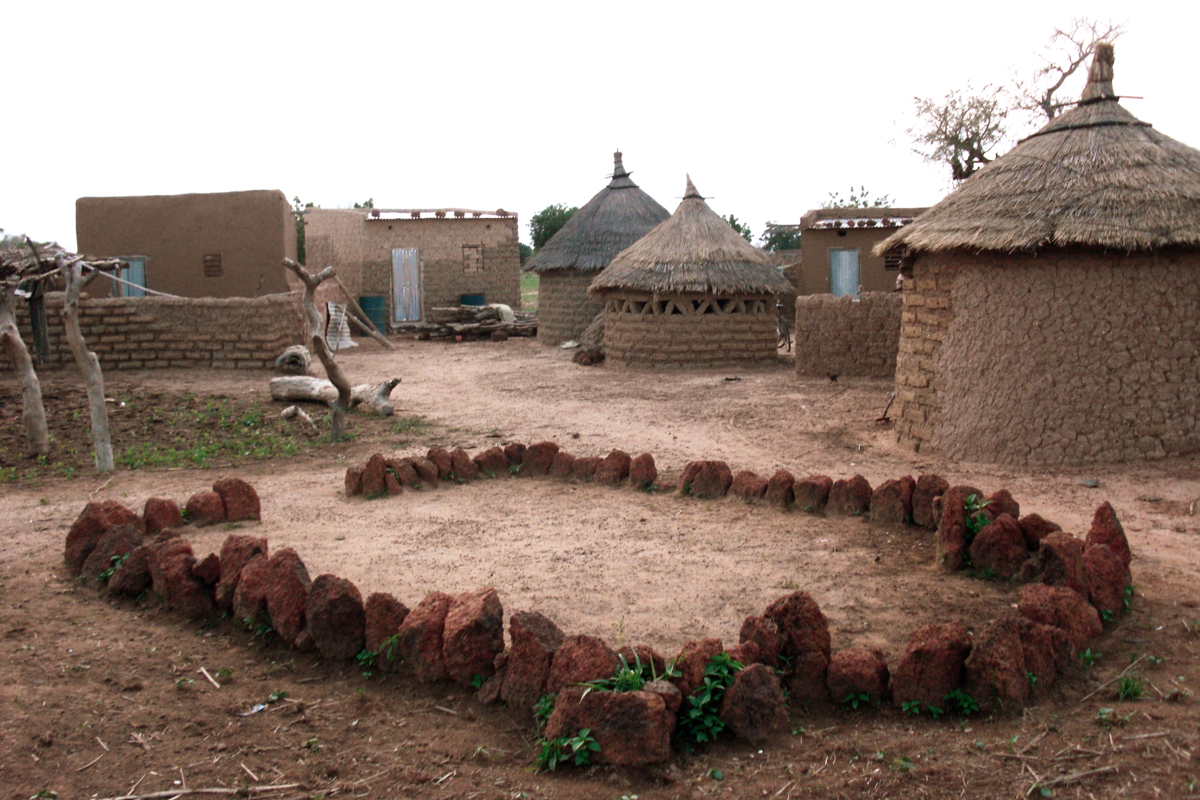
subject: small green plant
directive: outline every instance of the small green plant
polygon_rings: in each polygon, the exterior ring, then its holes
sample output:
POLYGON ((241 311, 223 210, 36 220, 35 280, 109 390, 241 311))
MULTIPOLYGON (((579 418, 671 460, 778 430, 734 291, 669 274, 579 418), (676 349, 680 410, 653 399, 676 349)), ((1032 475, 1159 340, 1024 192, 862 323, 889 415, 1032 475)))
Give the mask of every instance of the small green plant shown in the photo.
POLYGON ((517 464, 513 464, 508 467, 508 471, 510 475, 515 476, 519 474, 523 465, 517 464))
POLYGON ((486 680, 486 678, 481 674, 475 674, 472 678, 469 685, 473 688, 478 689, 482 687, 486 680))
POLYGON ((1105 624, 1111 623, 1114 619, 1114 614, 1112 610, 1108 609, 1101 609, 1100 614, 1102 621, 1105 624))
POLYGON ((1141 677, 1137 675, 1127 675, 1120 678, 1118 682, 1118 699, 1125 701, 1131 701, 1138 700, 1143 695, 1144 689, 1143 681, 1141 677))
POLYGON ((364 677, 371 677, 376 666, 378 654, 377 652, 366 650, 365 648, 356 655, 356 662, 363 671, 364 677))
POLYGON ((186 677, 180 677, 175 680, 174 684, 176 689, 182 690, 195 682, 194 679, 186 677))
POLYGON ((264 609, 255 617, 247 617, 242 620, 242 624, 244 628, 252 632, 256 638, 268 639, 272 637, 275 633, 273 626, 268 613, 264 609))
POLYGON ((901 703, 901 709, 903 714, 918 716, 920 713, 920 701, 907 701, 901 703))
POLYGON ((719 781, 723 780, 724 776, 722 770, 715 768, 710 768, 706 774, 708 778, 719 781))
POLYGON ((966 497, 964 503, 964 510, 966 514, 967 543, 973 540, 977 533, 992 520, 982 510, 992 502, 981 499, 980 495, 972 494, 966 497))
POLYGON ((1031 689, 1037 688, 1036 687, 1038 679, 1036 674, 1030 671, 1026 671, 1026 675, 1027 681, 1031 689))
POLYGON ((221 668, 214 673, 214 676, 219 680, 229 680, 233 678, 234 674, 234 669, 230 668, 221 668))
POLYGON ((1131 608, 1132 603, 1132 599, 1136 594, 1136 587, 1131 584, 1124 586, 1123 596, 1122 599, 1123 609, 1127 611, 1131 608))
POLYGON ((1079 653, 1079 659, 1084 666, 1089 668, 1093 666, 1097 661, 1103 657, 1103 653, 1094 652, 1089 648, 1079 653))
POLYGON ((303 747, 307 749, 311 752, 315 752, 321 749, 322 746, 318 738, 314 737, 304 741, 303 747))
POLYGON ((536 724, 539 729, 544 726, 554 709, 557 697, 557 694, 543 694, 535 704, 533 708, 533 712, 536 724))
POLYGON ((889 770, 895 772, 902 772, 907 773, 914 769, 915 765, 912 759, 906 756, 900 756, 891 763, 889 770))
POLYGON ((1098 710, 1096 718, 1096 723, 1105 729, 1110 729, 1114 727, 1121 727, 1127 724, 1135 712, 1125 717, 1117 715, 1115 709, 1105 707, 1098 710))
POLYGON ((427 425, 425 417, 418 415, 414 415, 396 419, 391 426, 391 432, 397 434, 412 434, 419 435, 425 432, 427 425))
POLYGON ((583 728, 573 737, 559 737, 553 740, 540 739, 539 742, 541 749, 537 757, 537 762, 539 769, 554 771, 558 765, 571 761, 578 766, 590 765, 592 753, 600 751, 600 746, 591 734, 590 728, 583 728))
POLYGON ((116 571, 129 558, 130 552, 125 554, 115 555, 111 557, 111 565, 106 569, 100 573, 99 578, 102 583, 107 583, 116 571))
POLYGON ((272 691, 268 696, 268 703, 274 704, 282 701, 288 697, 288 692, 283 690, 272 691))
POLYGON ((680 714, 681 735, 687 740, 702 743, 713 741, 726 725, 719 714, 721 702, 726 691, 733 684, 736 673, 744 667, 723 651, 713 656, 706 666, 703 684, 687 698, 680 714))
POLYGON ((932 718, 936 720, 946 712, 943 708, 931 704, 926 707, 932 718))
POLYGON ((861 706, 866 707, 870 702, 870 695, 866 693, 849 692, 839 705, 842 711, 857 710, 861 706))
POLYGON ((944 696, 943 701, 946 705, 947 710, 954 711, 965 717, 970 715, 979 711, 979 706, 973 697, 968 693, 960 689, 955 689, 944 696))

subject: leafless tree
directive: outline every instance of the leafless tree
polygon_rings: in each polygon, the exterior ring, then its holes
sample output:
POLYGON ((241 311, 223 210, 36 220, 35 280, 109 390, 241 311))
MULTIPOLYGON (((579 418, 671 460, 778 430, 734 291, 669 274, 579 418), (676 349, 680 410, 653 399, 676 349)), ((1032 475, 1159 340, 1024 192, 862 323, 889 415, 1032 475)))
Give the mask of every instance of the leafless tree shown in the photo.
POLYGON ((965 89, 951 91, 942 99, 914 97, 916 124, 906 130, 914 143, 913 150, 927 161, 949 166, 955 182, 966 179, 992 160, 1000 146, 1010 137, 1010 120, 1022 112, 1030 116, 1030 123, 1039 125, 1053 119, 1075 101, 1066 99, 1073 75, 1086 75, 1086 65, 1098 41, 1111 41, 1125 32, 1122 25, 1078 17, 1065 29, 1056 29, 1038 57, 1041 63, 1029 79, 1013 81, 1012 86, 988 85, 977 91, 968 84, 965 89))
POLYGON ((1078 92, 1071 95, 1065 93, 1064 88, 1073 76, 1081 72, 1086 77, 1086 65, 1097 42, 1112 42, 1126 31, 1123 25, 1084 18, 1075 18, 1067 29, 1056 28, 1040 55, 1041 65, 1029 79, 1015 81, 1014 92, 1016 100, 1014 108, 1028 112, 1040 121, 1051 121, 1066 108, 1074 103, 1073 99, 1062 99, 1077 96, 1078 92))

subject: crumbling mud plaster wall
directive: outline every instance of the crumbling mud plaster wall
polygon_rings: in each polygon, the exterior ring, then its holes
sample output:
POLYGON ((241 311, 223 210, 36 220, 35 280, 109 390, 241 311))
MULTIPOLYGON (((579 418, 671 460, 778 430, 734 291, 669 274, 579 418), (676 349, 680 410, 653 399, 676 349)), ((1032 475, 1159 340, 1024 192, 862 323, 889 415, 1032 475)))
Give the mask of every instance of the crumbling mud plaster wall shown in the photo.
POLYGON ((538 340, 544 344, 556 345, 569 340, 578 340, 591 322, 604 308, 603 301, 591 299, 586 292, 597 272, 585 272, 573 269, 546 271, 540 275, 538 305, 538 340))
POLYGON ((801 296, 797 298, 794 333, 796 370, 799 375, 836 375, 891 378, 895 373, 901 326, 902 296, 894 292, 866 292, 855 298, 850 296, 838 297, 828 294, 801 296))
POLYGON ((900 441, 915 445, 927 444, 951 457, 993 460, 1002 463, 1074 464, 1162 458, 1200 450, 1200 253, 1179 251, 1144 254, 1056 251, 1021 257, 949 254, 917 259, 913 287, 906 292, 897 373, 900 441))
MULTIPOLYGON (((84 299, 80 303, 81 329, 89 349, 96 353, 103 369, 212 368, 269 369, 283 348, 302 341, 302 320, 294 298, 287 295, 260 298, 199 298, 191 299, 156 297, 84 299)), ((62 324, 63 293, 59 292, 47 294, 47 313, 50 356, 38 370, 74 365, 62 324)), ((27 304, 20 303, 18 325, 25 343, 33 349, 27 304)), ((7 359, 0 353, 0 370, 12 368, 7 359)))

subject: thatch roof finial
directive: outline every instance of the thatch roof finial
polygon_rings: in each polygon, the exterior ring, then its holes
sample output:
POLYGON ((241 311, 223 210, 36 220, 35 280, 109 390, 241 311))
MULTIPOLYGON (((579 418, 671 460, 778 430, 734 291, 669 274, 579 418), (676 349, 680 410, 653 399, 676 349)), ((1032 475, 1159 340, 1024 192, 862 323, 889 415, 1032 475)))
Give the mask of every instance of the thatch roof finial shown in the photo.
POLYGON ((1112 83, 1114 76, 1113 66, 1115 59, 1113 43, 1097 42, 1094 46, 1094 55, 1089 70, 1087 83, 1080 98, 1082 102, 1117 98, 1112 83))
POLYGON ((686 177, 686 186, 684 199, 695 198, 703 199, 690 178, 690 173, 686 177))
POLYGON ((623 166, 622 157, 622 152, 618 149, 614 154, 614 171, 612 177, 622 177, 628 174, 623 166))

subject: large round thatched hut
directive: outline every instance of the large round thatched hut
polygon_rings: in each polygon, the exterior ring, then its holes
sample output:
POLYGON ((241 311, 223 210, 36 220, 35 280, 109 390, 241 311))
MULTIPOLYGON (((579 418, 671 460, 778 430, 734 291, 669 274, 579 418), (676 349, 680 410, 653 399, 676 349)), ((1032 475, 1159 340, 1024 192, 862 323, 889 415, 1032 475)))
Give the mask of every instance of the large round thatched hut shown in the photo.
POLYGON ((706 366, 737 362, 764 362, 776 358, 777 340, 775 294, 791 290, 790 284, 763 253, 749 244, 706 204, 689 177, 684 198, 673 215, 619 255, 591 283, 590 294, 604 301, 605 351, 609 362, 633 366, 706 366))
POLYGON ((538 338, 545 344, 555 344, 578 339, 602 308, 602 303, 589 297, 588 287, 596 272, 606 267, 617 254, 631 245, 669 216, 669 212, 635 184, 623 166, 621 152, 617 152, 611 182, 575 213, 571 218, 529 261, 525 269, 539 275, 538 321, 538 338))
POLYGON ((877 251, 901 252, 915 279, 906 283, 897 373, 899 441, 964 459, 1024 463, 1067 464, 1166 457, 1200 449, 1200 152, 1163 135, 1125 110, 1112 89, 1112 45, 1098 44, 1082 101, 970 178, 920 218, 879 245, 877 251))

